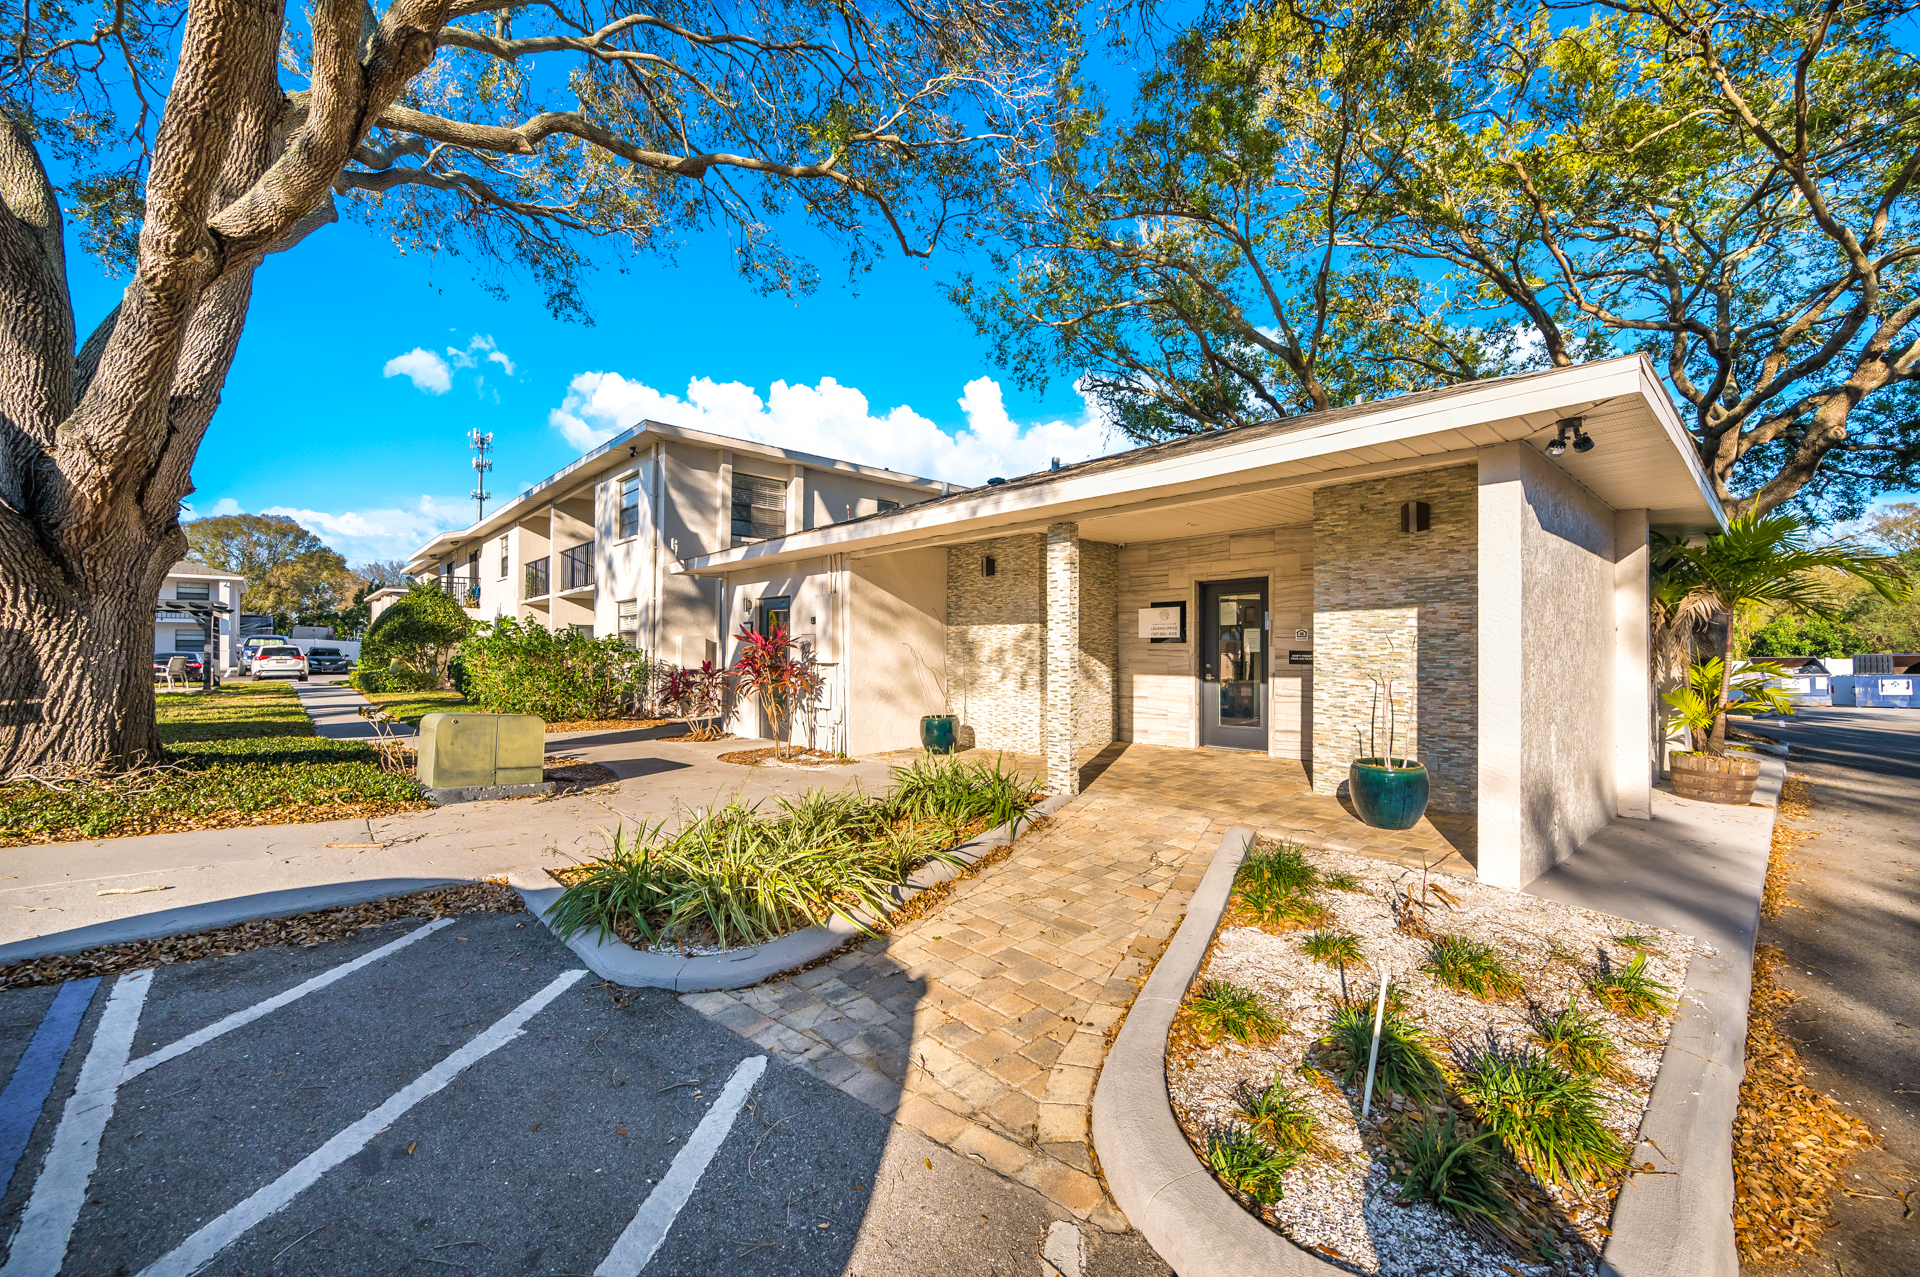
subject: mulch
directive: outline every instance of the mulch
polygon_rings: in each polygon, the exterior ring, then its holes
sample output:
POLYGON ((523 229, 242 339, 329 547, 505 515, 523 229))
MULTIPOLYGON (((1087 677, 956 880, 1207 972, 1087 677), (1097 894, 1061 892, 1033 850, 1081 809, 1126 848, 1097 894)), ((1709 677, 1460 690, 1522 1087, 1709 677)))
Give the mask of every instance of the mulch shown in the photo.
POLYGON ((587 762, 548 763, 543 769, 544 780, 558 783, 562 788, 561 792, 576 792, 600 785, 619 782, 618 774, 603 765, 587 762))
POLYGON ((21 989, 220 956, 232 956, 275 945, 313 946, 350 937, 364 930, 405 918, 433 919, 467 914, 524 912, 519 894, 504 882, 491 880, 438 888, 363 903, 250 922, 192 934, 101 946, 71 955, 53 955, 0 967, 0 988, 21 989))
POLYGON ((567 732, 589 731, 637 730, 677 724, 684 720, 672 718, 641 718, 637 719, 585 720, 565 720, 546 723, 545 730, 548 734, 567 732))
POLYGON ((780 748, 768 747, 759 749, 729 752, 718 755, 718 761, 747 766, 754 766, 773 761, 811 766, 851 765, 858 760, 815 749, 795 747, 780 748))

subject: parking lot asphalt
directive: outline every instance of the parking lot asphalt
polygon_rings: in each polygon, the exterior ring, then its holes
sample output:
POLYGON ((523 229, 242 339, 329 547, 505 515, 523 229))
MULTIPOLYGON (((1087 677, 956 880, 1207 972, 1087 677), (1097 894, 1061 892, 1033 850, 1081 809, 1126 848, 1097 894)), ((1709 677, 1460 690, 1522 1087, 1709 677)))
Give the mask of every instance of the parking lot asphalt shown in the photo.
MULTIPOLYGON (((810 1075, 781 1064, 661 991, 622 990, 594 979, 528 914, 479 914, 432 924, 414 919, 313 948, 271 948, 86 982, 0 993, 0 1173, 11 1173, 0 1202, 1 1277, 58 1274, 595 1274, 1045 1274, 1040 1249, 1064 1216, 1037 1194, 920 1137, 810 1075)), ((1050 1255, 1080 1251, 1076 1277, 1155 1277, 1168 1271, 1138 1237, 1088 1233, 1063 1251, 1057 1229, 1050 1255)))

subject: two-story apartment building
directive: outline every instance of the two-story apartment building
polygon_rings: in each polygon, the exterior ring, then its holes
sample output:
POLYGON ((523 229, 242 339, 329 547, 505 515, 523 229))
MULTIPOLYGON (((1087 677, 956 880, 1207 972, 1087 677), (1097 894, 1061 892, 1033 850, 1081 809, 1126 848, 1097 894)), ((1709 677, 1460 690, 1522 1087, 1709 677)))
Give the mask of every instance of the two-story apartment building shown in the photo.
POLYGON ((216 669, 223 675, 237 674, 235 630, 246 585, 243 577, 188 560, 175 563, 164 580, 156 607, 154 650, 156 657, 193 654, 205 657, 209 651, 209 636, 216 669), (216 605, 212 610, 199 605, 216 605))
MULTIPOLYGON (((946 494, 957 486, 901 473, 646 420, 620 434, 468 528, 441 534, 414 554, 407 570, 455 594, 475 620, 513 617, 557 630, 568 625, 598 636, 617 635, 677 666, 722 660, 729 628, 718 581, 671 574, 670 567, 681 560, 893 510, 946 494)), ((808 624, 787 617, 773 599, 753 621, 764 626, 774 616, 803 638, 808 624)))

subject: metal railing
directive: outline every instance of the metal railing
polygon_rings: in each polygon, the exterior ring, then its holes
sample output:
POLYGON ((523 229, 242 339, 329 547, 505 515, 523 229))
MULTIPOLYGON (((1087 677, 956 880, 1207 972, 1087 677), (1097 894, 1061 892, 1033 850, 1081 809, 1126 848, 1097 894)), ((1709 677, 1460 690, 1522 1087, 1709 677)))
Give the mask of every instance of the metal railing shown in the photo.
POLYGON ((478 608, 480 600, 480 585, 476 577, 454 574, 436 576, 433 581, 441 591, 458 600, 464 608, 478 608))
POLYGON ((569 591, 589 587, 594 584, 593 547, 590 543, 565 549, 561 553, 561 591, 569 591))
POLYGON ((524 599, 532 599, 544 596, 551 592, 549 566, 551 561, 547 556, 524 564, 524 599))

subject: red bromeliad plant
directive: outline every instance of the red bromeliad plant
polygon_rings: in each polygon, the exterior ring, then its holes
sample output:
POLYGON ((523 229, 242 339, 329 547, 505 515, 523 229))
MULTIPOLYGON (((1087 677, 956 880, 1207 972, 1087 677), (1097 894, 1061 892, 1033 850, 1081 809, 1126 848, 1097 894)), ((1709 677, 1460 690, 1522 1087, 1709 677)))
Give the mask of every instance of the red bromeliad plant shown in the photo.
POLYGON ((751 626, 743 627, 737 636, 744 646, 729 671, 740 679, 745 689, 758 699, 766 715, 778 758, 786 754, 788 729, 794 707, 806 701, 815 689, 815 678, 811 661, 797 652, 798 643, 790 638, 784 627, 776 624, 770 634, 763 634, 751 626))
POLYGON ((675 669, 668 677, 661 697, 688 722, 689 733, 694 739, 709 740, 721 738, 717 723, 724 710, 726 686, 729 670, 715 670, 710 662, 703 662, 698 669, 675 669))

